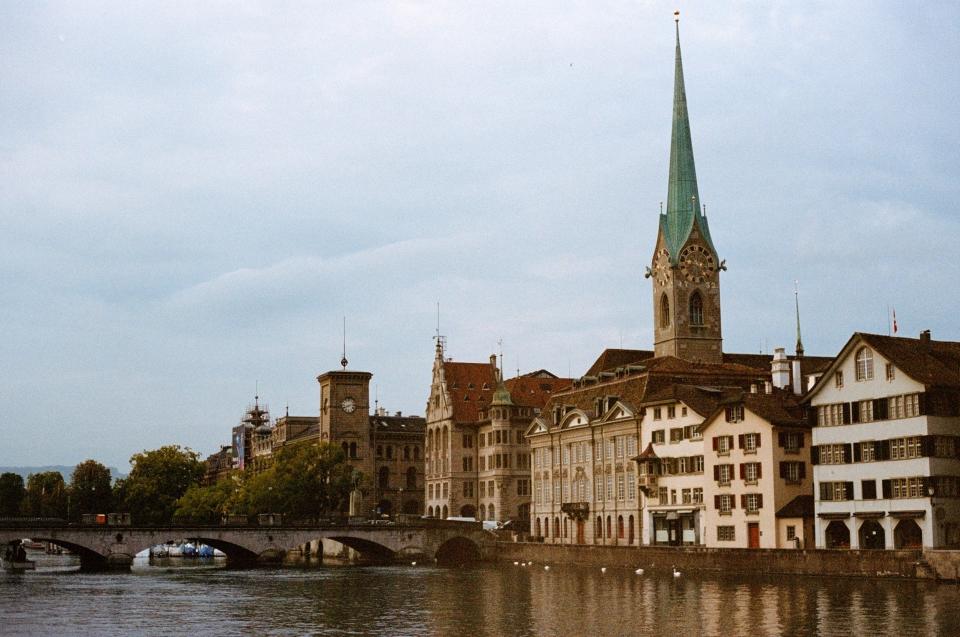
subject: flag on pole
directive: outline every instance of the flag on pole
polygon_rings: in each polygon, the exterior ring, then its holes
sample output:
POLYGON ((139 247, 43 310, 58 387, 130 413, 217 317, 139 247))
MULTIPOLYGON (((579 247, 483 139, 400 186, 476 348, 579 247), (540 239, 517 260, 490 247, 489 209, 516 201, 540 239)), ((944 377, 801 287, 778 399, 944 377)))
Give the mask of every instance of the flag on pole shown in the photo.
POLYGON ((893 308, 893 324, 892 322, 893 333, 896 334, 898 330, 897 320, 896 317, 895 308, 893 308))

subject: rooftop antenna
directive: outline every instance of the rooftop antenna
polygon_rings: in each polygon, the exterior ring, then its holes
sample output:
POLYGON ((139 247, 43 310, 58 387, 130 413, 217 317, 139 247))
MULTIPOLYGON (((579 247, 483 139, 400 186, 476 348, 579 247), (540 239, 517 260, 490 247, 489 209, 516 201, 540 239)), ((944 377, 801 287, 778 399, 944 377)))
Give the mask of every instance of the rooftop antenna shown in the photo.
POLYGON ((438 355, 441 355, 445 347, 445 338, 440 333, 440 302, 437 300, 436 307, 437 317, 435 335, 433 337, 436 343, 436 348, 438 355))
POLYGON ((519 354, 517 354, 516 357, 516 364, 517 378, 521 377, 520 376, 520 367, 519 354))
POLYGON ((498 374, 499 380, 503 380, 503 356, 502 341, 501 337, 498 341, 499 356, 500 362, 498 374))
POLYGON ((660 201, 660 213, 662 216, 663 212, 663 201, 660 201))
POLYGON ((795 299, 796 321, 796 356, 799 358, 803 356, 804 352, 801 335, 801 330, 798 295, 798 280, 795 280, 795 299))
POLYGON ((342 358, 340 362, 344 370, 346 370, 348 363, 346 356, 346 343, 345 337, 346 329, 346 319, 344 315, 343 320, 343 343, 342 358))
POLYGON ((379 415, 379 388, 378 384, 375 384, 375 408, 374 415, 379 415))

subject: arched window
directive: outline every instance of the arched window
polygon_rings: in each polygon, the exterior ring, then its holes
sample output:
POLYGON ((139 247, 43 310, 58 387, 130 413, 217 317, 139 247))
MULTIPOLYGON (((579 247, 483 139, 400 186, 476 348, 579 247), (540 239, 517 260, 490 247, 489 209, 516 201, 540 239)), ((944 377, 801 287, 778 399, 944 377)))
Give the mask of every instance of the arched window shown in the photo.
POLYGON ((442 509, 442 519, 446 519, 448 516, 448 509, 446 505, 444 505, 442 509))
POLYGON ((487 515, 488 513, 488 519, 490 520, 494 520, 496 519, 495 512, 495 507, 492 503, 488 508, 487 515))
POLYGON ((386 458, 389 459, 393 459, 393 447, 389 444, 386 448, 386 458))
POLYGON ((431 506, 427 508, 426 516, 431 518, 434 517, 433 507, 431 506))
POLYGON ((856 358, 856 381, 872 380, 874 375, 873 370, 873 358, 872 351, 866 347, 862 347, 857 351, 856 358))
POLYGON ((594 535, 595 539, 602 539, 603 535, 603 524, 602 519, 599 515, 595 521, 595 528, 594 535))
POLYGON ((560 524, 559 517, 555 517, 554 520, 554 537, 559 539, 560 535, 560 524))
POLYGON ((341 446, 345 457, 349 457, 348 444, 349 443, 343 442, 341 446))
POLYGON ((406 489, 416 489, 417 483, 417 471, 415 467, 409 467, 406 473, 406 489))
POLYGON ((380 468, 378 475, 378 483, 380 489, 389 489, 389 468, 384 466, 380 468))
POLYGON ((418 446, 414 446, 413 449, 413 457, 415 461, 421 460, 420 459, 420 450, 418 446))
POLYGON ((485 505, 481 504, 479 510, 479 519, 481 520, 485 520, 486 518, 486 510, 485 505))
POLYGON ((703 301, 699 291, 695 290, 691 295, 689 301, 689 312, 690 324, 693 326, 701 326, 704 324, 703 315, 703 301))
POLYGON ((357 452, 357 443, 355 442, 351 442, 349 448, 350 454, 350 458, 356 459, 358 457, 357 452))
POLYGON ((612 521, 611 516, 608 515, 606 519, 607 530, 607 534, 606 535, 608 539, 613 537, 612 521))
POLYGON ((535 537, 541 537, 541 523, 540 518, 536 518, 535 521, 535 537))
POLYGON ((410 458, 410 448, 411 447, 408 446, 404 447, 403 458, 405 460, 409 460, 410 458))
POLYGON ((634 516, 630 514, 628 521, 628 528, 629 532, 628 537, 628 543, 633 545, 634 541, 634 537, 635 533, 634 526, 634 516))
POLYGON ((660 327, 665 328, 669 327, 671 322, 670 317, 670 304, 667 295, 663 292, 660 302, 660 327))
POLYGON ((624 539, 625 535, 624 530, 624 520, 622 515, 619 515, 617 521, 617 535, 618 539, 624 539))

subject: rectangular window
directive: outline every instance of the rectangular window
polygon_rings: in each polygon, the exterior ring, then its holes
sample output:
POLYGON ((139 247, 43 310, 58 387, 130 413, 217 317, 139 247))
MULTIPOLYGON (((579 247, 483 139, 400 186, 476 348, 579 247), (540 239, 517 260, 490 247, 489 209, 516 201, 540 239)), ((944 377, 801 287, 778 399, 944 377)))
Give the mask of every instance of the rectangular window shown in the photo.
POLYGON ((671 489, 670 492, 670 504, 672 505, 676 505, 677 503, 677 493, 675 489, 671 489))
POLYGON ((598 462, 602 460, 602 440, 598 440, 594 443, 595 453, 595 458, 598 462))
POLYGON ((472 434, 463 434, 462 444, 463 448, 472 448, 473 444, 473 438, 472 434))
POLYGON ((607 475, 606 480, 606 500, 614 500, 613 487, 613 475, 607 475))
POLYGON ((653 410, 653 420, 661 420, 662 418, 662 408, 660 407, 655 407, 653 410))
POLYGON ((717 477, 717 482, 721 485, 729 485, 732 479, 733 471, 733 465, 728 464, 715 465, 717 477))
POLYGON ((625 479, 623 474, 619 474, 617 477, 617 499, 621 501, 625 499, 626 494, 625 489, 625 479))
POLYGON ((781 462, 781 476, 787 483, 800 483, 805 477, 805 466, 803 462, 791 461, 793 462, 781 462))
POLYGON ((615 438, 616 448, 616 458, 621 460, 624 456, 625 444, 624 436, 618 436, 615 438))
POLYGON ((874 421, 873 407, 874 403, 873 400, 863 400, 858 402, 859 422, 866 423, 874 421))
POLYGON ((566 481, 562 481, 562 498, 561 502, 570 502, 569 494, 570 492, 568 484, 566 481))
POLYGON ((704 457, 701 455, 691 457, 691 473, 703 473, 704 467, 704 457))
POLYGON ((668 503, 668 489, 665 487, 660 487, 658 490, 658 498, 660 505, 664 505, 668 503))
POLYGON ((860 452, 860 462, 873 462, 875 459, 875 441, 866 441, 858 443, 860 452))
POLYGON ((660 444, 664 443, 665 438, 665 434, 664 430, 654 430, 651 435, 651 439, 653 444, 660 444))
POLYGON ((718 455, 729 455, 733 440, 732 436, 718 436, 714 438, 716 451, 718 455))
POLYGON ((744 469, 744 479, 747 484, 756 484, 759 478, 760 472, 760 463, 746 463, 743 465, 744 469))
POLYGON ((782 432, 779 436, 780 441, 782 441, 781 447, 784 449, 785 453, 798 453, 803 441, 803 434, 799 432, 782 432))
POLYGON ((861 483, 861 495, 862 499, 876 499, 876 481, 872 479, 870 480, 863 480, 861 483))
POLYGON ((743 435, 743 442, 742 447, 745 453, 756 453, 757 448, 760 446, 760 435, 757 433, 749 433, 743 435))
POLYGON ((480 481, 479 484, 479 496, 481 497, 485 497, 486 495, 486 482, 484 481, 480 481))
POLYGON ((819 453, 819 464, 843 464, 849 462, 847 455, 847 445, 843 444, 818 445, 819 453))
POLYGON ((627 496, 628 500, 635 500, 636 496, 636 481, 635 474, 631 472, 627 472, 627 496))
POLYGON ((895 366, 891 363, 887 363, 885 367, 886 377, 886 381, 891 381, 895 379, 895 366))
POLYGON ((688 412, 687 413, 687 408, 686 406, 682 406, 681 409, 681 415, 682 417, 686 417, 688 412))
POLYGON ((442 485, 442 496, 445 500, 448 496, 448 489, 449 483, 445 482, 442 485))
POLYGON ((632 435, 627 437, 627 453, 628 457, 632 457, 637 455, 637 439, 635 435, 632 435))
POLYGON ((819 486, 820 490, 820 500, 825 501, 844 501, 853 499, 852 486, 852 482, 821 482, 819 486))
POLYGON ((724 495, 715 496, 715 505, 721 515, 730 515, 735 503, 733 495, 726 494, 724 495))
MULTIPOLYGON (((562 502, 561 497, 561 483, 558 479, 554 484, 553 492, 554 502, 558 503, 562 502)), ((491 480, 489 489, 491 497, 493 494, 493 483, 491 480)))
POLYGON ((890 448, 890 459, 892 460, 916 458, 920 457, 921 451, 921 438, 917 435, 912 437, 891 439, 889 442, 890 448))
POLYGON ((681 498, 682 504, 692 504, 692 491, 689 487, 681 490, 681 498))
POLYGON ((684 428, 674 428, 670 430, 670 439, 671 443, 681 442, 684 438, 684 428))
POLYGON ((842 388, 844 384, 843 377, 843 371, 838 371, 834 373, 835 387, 842 388))
POLYGON ((735 526, 717 526, 717 541, 735 541, 735 526))
POLYGON ((693 503, 698 504, 703 504, 703 489, 699 487, 696 487, 692 489, 693 503))
POLYGON ((941 436, 934 437, 934 454, 936 457, 947 458, 953 458, 956 454, 956 449, 955 440, 953 437, 941 436))
POLYGON ((677 474, 685 474, 689 472, 689 466, 690 458, 686 457, 680 457, 676 459, 677 465, 677 474))
POLYGON ((786 541, 794 541, 796 538, 796 527, 793 525, 788 525, 786 528, 786 541))
POLYGON ((479 470, 481 471, 485 471, 486 469, 486 457, 484 456, 480 456, 479 459, 479 470))
POLYGON ((563 465, 570 465, 570 454, 569 445, 563 445, 563 465))
POLYGON ((612 460, 614 456, 614 443, 613 439, 607 439, 605 447, 606 447, 606 460, 612 460))
POLYGON ((598 478, 595 482, 595 486, 596 494, 595 496, 597 501, 603 501, 603 484, 602 479, 598 478))
POLYGON ((744 496, 745 508, 748 513, 757 513, 762 507, 762 494, 750 493, 744 496))
POLYGON ((904 400, 905 412, 904 417, 908 418, 918 416, 919 414, 919 394, 904 395, 904 400))
POLYGON ((671 405, 667 407, 667 418, 670 419, 674 419, 676 416, 676 409, 675 405, 671 405))
POLYGON ((727 407, 725 411, 726 422, 730 422, 733 423, 742 421, 744 417, 743 405, 733 405, 727 407))

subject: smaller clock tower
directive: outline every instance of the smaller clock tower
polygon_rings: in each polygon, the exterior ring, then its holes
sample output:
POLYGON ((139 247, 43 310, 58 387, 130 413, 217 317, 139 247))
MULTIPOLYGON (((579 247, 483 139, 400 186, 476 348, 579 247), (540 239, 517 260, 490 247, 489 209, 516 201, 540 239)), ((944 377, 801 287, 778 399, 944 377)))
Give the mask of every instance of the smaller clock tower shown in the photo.
POLYGON ((375 479, 375 456, 371 436, 369 394, 369 384, 372 374, 368 372, 345 370, 329 371, 317 377, 320 388, 320 403, 319 428, 321 441, 332 442, 343 449, 349 463, 368 477, 371 481, 375 479))

